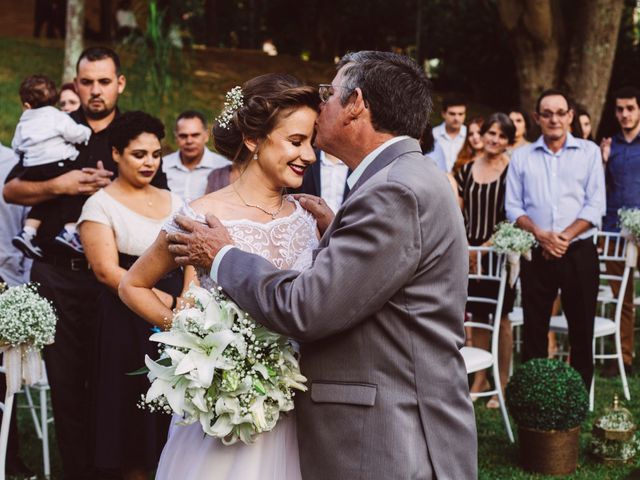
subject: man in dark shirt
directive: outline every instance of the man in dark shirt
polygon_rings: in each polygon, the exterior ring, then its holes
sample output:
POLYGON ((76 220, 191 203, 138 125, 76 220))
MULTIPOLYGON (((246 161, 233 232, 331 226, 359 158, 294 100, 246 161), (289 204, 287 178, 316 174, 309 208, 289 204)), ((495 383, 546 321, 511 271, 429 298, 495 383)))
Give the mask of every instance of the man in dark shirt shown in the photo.
MULTIPOLYGON (((54 344, 45 348, 45 359, 51 391, 57 439, 63 465, 65 479, 96 479, 92 463, 92 446, 95 442, 91 435, 91 384, 95 355, 96 335, 99 330, 100 312, 96 310, 98 284, 85 259, 81 254, 57 245, 53 240, 59 227, 44 219, 38 233, 45 258, 34 262, 31 273, 31 280, 39 283, 41 293, 53 302, 59 317, 54 344)), ((3 193, 7 202, 25 205, 34 205, 64 195, 78 195, 87 197, 108 184, 118 168, 112 158, 109 140, 109 125, 118 115, 117 102, 126 85, 126 80, 120 71, 120 63, 117 54, 110 49, 102 47, 90 47, 82 53, 77 63, 76 85, 81 101, 81 108, 72 114, 73 119, 92 128, 92 135, 87 146, 79 148, 80 154, 76 160, 77 169, 50 180, 36 182, 20 180, 21 169, 20 165, 9 174, 3 193)), ((153 182, 155 186, 166 188, 166 178, 160 168, 153 182)))
MULTIPOLYGON (((611 138, 604 138, 601 145, 603 159, 606 163, 606 177, 607 197, 606 214, 603 220, 603 231, 620 232, 618 212, 619 208, 640 208, 640 90, 632 87, 626 87, 615 92, 615 114, 621 130, 611 138)), ((632 271, 625 293, 623 304, 620 329, 623 360, 627 373, 631 373, 633 354, 635 312, 634 305, 634 284, 632 271)), ((620 262, 607 262, 607 271, 614 275, 622 275, 624 267, 620 262)), ((611 362, 603 372, 604 376, 614 376, 618 374, 617 363, 611 362)), ((610 282, 613 292, 616 297, 619 290, 619 282, 610 282)))

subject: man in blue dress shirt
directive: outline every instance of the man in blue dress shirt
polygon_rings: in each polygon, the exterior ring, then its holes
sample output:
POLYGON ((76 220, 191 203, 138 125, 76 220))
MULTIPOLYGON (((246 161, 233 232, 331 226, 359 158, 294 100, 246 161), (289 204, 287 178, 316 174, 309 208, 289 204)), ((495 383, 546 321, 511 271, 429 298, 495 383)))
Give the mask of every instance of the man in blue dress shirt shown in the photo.
MULTIPOLYGON (((611 138, 604 139, 601 145, 603 158, 606 164, 607 205, 606 214, 603 220, 603 231, 620 232, 618 213, 619 208, 640 208, 640 90, 633 87, 625 87, 614 93, 615 103, 615 114, 621 131, 611 138)), ((624 365, 627 373, 631 373, 633 355, 635 310, 634 305, 634 287, 633 276, 631 276, 624 297, 621 319, 621 342, 624 365)), ((622 275, 624 267, 620 262, 607 262, 607 271, 614 275, 622 275)), ((603 373, 604 377, 618 375, 618 365, 611 361, 603 373)), ((611 282, 613 293, 617 296, 619 289, 619 282, 611 282)))
POLYGON ((605 185, 600 151, 595 143, 573 137, 568 131, 574 114, 567 96, 559 90, 546 90, 538 99, 534 116, 543 134, 537 141, 514 151, 510 163, 507 179, 506 210, 508 219, 535 236, 539 245, 534 249, 531 262, 522 261, 521 277, 524 330, 523 360, 547 357, 547 336, 553 302, 560 288, 563 308, 568 322, 571 353, 571 365, 579 372, 588 388, 593 374, 592 344, 599 278, 599 264, 593 237, 605 212, 605 185))

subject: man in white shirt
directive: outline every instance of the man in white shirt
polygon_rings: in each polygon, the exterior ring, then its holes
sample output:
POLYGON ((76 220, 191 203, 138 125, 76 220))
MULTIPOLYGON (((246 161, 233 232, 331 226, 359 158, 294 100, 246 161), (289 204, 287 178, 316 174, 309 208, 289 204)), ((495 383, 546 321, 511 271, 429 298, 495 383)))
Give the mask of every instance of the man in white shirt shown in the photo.
POLYGON ((174 134, 178 144, 179 150, 164 157, 163 162, 163 170, 167 178, 169 189, 185 200, 192 200, 200 197, 205 194, 208 175, 212 170, 226 166, 231 162, 224 157, 213 152, 206 147, 209 137, 209 133, 206 120, 202 113, 195 111, 185 111, 177 117, 174 134))
POLYGON ((433 136, 437 143, 441 146, 445 156, 447 172, 451 171, 459 152, 464 144, 467 132, 467 128, 464 124, 466 116, 466 105, 463 101, 453 98, 445 98, 443 101, 441 114, 444 122, 433 129, 433 136))
POLYGON ((341 205, 349 190, 346 182, 348 174, 350 173, 348 166, 336 157, 321 150, 316 150, 316 156, 318 160, 310 166, 305 174, 302 185, 299 192, 322 197, 335 214, 341 205))

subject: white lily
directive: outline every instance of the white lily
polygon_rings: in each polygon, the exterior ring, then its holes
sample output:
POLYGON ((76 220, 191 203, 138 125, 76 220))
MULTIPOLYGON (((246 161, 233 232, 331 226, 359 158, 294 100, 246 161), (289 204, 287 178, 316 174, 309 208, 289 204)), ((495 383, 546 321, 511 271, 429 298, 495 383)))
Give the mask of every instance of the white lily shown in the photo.
POLYGON ((149 370, 149 375, 155 378, 151 386, 146 395, 145 399, 148 403, 162 395, 166 398, 172 410, 179 415, 183 414, 185 407, 185 393, 189 383, 184 377, 175 375, 175 366, 170 366, 166 367, 158 364, 147 355, 145 357, 145 364, 149 370))
MULTIPOLYGON (((181 375, 188 374, 190 378, 204 388, 208 388, 211 384, 216 369, 227 369, 233 367, 233 363, 227 358, 223 356, 224 351, 230 343, 237 339, 238 335, 229 330, 225 330, 212 333, 202 339, 198 339, 195 346, 189 351, 176 367, 176 374, 181 375)), ((175 338, 171 341, 177 341, 175 338)))
POLYGON ((262 432, 266 430, 268 426, 267 420, 266 420, 264 404, 265 397, 261 396, 254 400, 249 408, 255 426, 258 432, 262 432))
POLYGON ((160 332, 152 334, 148 340, 176 347, 191 349, 200 349, 199 344, 200 338, 196 335, 181 331, 169 330, 171 331, 160 332))

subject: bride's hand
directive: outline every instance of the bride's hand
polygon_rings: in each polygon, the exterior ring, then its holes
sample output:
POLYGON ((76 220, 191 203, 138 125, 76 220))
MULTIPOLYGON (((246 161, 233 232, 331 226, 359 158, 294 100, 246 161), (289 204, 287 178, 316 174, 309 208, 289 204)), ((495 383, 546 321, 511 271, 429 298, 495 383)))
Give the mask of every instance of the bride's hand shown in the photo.
POLYGON ((315 217, 320 234, 323 235, 326 230, 333 220, 335 216, 335 214, 322 198, 307 194, 295 194, 293 197, 299 201, 301 206, 311 213, 315 217))

